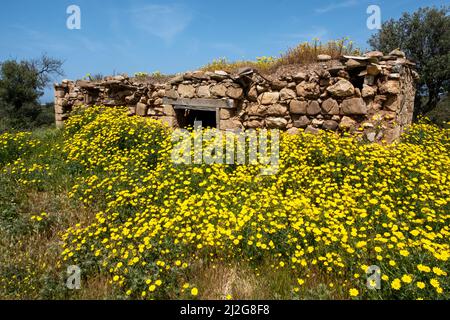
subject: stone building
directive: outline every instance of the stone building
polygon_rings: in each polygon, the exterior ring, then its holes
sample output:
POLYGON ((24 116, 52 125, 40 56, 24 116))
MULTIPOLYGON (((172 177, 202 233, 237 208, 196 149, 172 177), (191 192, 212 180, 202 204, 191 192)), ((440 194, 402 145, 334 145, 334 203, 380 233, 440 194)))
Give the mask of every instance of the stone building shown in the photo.
POLYGON ((412 121, 415 92, 415 81, 418 77, 413 63, 407 60, 403 52, 396 50, 387 55, 380 52, 369 52, 362 56, 343 56, 338 62, 325 55, 318 56, 318 62, 295 71, 289 70, 267 76, 249 68, 244 68, 232 74, 223 71, 207 72, 198 71, 185 73, 163 81, 141 81, 123 76, 107 77, 100 81, 74 81, 65 80, 55 86, 55 104, 56 124, 61 127, 74 107, 95 105, 116 106, 128 106, 130 115, 156 118, 175 128, 193 125, 194 121, 202 121, 204 126, 216 127, 222 130, 257 128, 276 128, 295 133, 302 129, 315 134, 319 130, 346 131, 359 135, 372 142, 383 140, 389 142, 395 141, 412 121))

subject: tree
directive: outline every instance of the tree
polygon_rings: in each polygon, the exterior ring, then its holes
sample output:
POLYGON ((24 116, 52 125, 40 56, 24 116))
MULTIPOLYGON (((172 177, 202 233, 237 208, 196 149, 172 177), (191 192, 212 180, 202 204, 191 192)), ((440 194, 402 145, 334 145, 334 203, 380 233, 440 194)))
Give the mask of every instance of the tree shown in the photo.
POLYGON ((369 39, 369 43, 373 49, 385 52, 389 52, 397 48, 405 51, 406 55, 417 63, 417 69, 421 77, 417 86, 416 109, 416 115, 427 113, 435 108, 439 101, 440 97, 443 93, 448 93, 450 86, 450 25, 449 6, 445 6, 439 9, 434 7, 421 8, 412 14, 404 13, 399 20, 390 20, 383 23, 381 30, 369 39), (422 97, 426 97, 426 102, 422 104, 422 97))
POLYGON ((51 81, 54 76, 63 76, 64 74, 62 69, 63 61, 50 57, 44 54, 38 59, 34 59, 29 62, 30 67, 37 72, 38 84, 38 88, 41 89, 45 88, 51 81))
POLYGON ((19 128, 29 128, 38 117, 42 110, 38 100, 43 94, 43 90, 48 86, 54 75, 63 75, 62 66, 63 62, 57 59, 51 58, 44 54, 38 59, 24 61, 8 60, 0 63, 0 113, 3 123, 7 122, 10 127, 19 128))

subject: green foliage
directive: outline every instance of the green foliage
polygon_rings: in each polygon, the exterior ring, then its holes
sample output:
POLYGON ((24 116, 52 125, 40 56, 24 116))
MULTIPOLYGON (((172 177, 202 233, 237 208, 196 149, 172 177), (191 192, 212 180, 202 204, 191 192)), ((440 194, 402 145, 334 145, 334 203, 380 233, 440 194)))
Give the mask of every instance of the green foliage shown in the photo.
POLYGON ((147 72, 138 72, 133 75, 137 78, 145 78, 149 75, 148 74, 147 72))
POLYGON ((38 60, 21 61, 11 60, 0 62, 0 132, 16 129, 30 129, 38 126, 51 124, 54 120, 52 103, 42 106, 38 100, 43 94, 44 89, 49 83, 53 74, 62 75, 61 66, 62 62, 44 55, 38 60))
POLYGON ((438 104, 437 107, 430 112, 426 114, 426 117, 430 119, 431 121, 439 126, 448 128, 449 126, 450 128, 450 99, 448 96, 444 96, 438 104))
POLYGON ((95 81, 101 81, 103 79, 103 75, 101 74, 97 74, 91 75, 91 73, 86 74, 82 79, 84 80, 95 81))
MULTIPOLYGON (((418 94, 422 96, 428 96, 427 103, 416 103, 416 114, 426 114, 436 107, 443 92, 448 92, 450 85, 450 25, 449 6, 445 6, 440 9, 427 7, 421 9, 411 14, 405 12, 399 20, 389 20, 384 23, 381 30, 369 40, 369 44, 375 49, 385 52, 389 52, 397 48, 405 51, 407 57, 417 62, 417 67, 421 77, 418 84, 418 94)), ((420 98, 416 101, 420 102, 420 98)))

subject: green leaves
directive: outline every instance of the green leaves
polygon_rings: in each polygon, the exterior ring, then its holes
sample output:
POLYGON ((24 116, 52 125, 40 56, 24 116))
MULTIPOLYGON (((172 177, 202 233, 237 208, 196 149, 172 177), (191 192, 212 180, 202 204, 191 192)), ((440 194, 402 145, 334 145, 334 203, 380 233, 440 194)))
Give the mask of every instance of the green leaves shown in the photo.
POLYGON ((423 94, 428 96, 428 100, 424 104, 416 103, 416 114, 424 114, 434 109, 439 101, 440 94, 448 91, 450 84, 450 7, 446 6, 439 9, 434 7, 421 8, 412 14, 406 13, 398 20, 390 20, 384 23, 381 30, 370 38, 368 42, 375 49, 388 53, 397 48, 405 51, 407 57, 415 61, 421 77, 417 85, 418 89, 418 94, 423 94))

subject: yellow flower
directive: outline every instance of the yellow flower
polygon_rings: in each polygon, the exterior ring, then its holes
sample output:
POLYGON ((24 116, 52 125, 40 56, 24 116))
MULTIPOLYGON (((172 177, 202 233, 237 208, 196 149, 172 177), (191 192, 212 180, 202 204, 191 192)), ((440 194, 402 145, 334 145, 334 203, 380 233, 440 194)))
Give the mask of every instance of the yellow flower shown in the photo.
POLYGON ((417 282, 416 285, 419 289, 424 289, 426 285, 425 284, 424 282, 417 282))
POLYGON ((439 268, 437 267, 433 267, 433 269, 432 269, 435 274, 439 276, 447 276, 447 273, 439 268))
POLYGON ((400 250, 400 255, 404 256, 405 257, 409 256, 409 252, 406 250, 400 250))
POLYGON ((349 293, 351 297, 355 297, 358 296, 359 292, 357 289, 353 288, 352 287, 349 291, 349 293))
POLYGON ((420 271, 427 273, 431 272, 431 268, 427 266, 420 264, 418 266, 417 264, 417 269, 420 271))
POLYGON ((439 280, 434 278, 430 280, 430 284, 435 288, 439 288, 440 286, 439 280))
POLYGON ((403 275, 401 279, 403 282, 408 284, 412 282, 412 277, 409 275, 403 275))
POLYGON ((400 280, 396 278, 396 279, 393 280, 391 284, 391 287, 395 290, 400 290, 401 286, 401 282, 400 280))
POLYGON ((191 293, 193 296, 197 296, 198 294, 198 289, 195 287, 191 289, 191 293))

